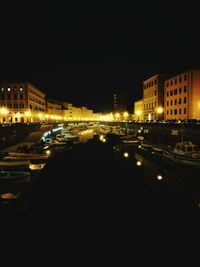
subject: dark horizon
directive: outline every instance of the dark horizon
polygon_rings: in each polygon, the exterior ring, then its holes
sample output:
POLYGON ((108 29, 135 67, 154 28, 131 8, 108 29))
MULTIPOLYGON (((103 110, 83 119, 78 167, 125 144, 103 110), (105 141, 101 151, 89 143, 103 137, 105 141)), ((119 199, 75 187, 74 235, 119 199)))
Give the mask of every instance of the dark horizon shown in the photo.
POLYGON ((15 21, 15 17, 11 16, 9 23, 4 21, 1 26, 1 35, 3 39, 0 45, 1 57, 0 80, 27 80, 46 93, 48 97, 69 102, 76 106, 86 106, 97 112, 109 112, 113 110, 113 92, 118 91, 123 91, 127 93, 129 98, 129 111, 132 112, 134 100, 142 98, 142 81, 155 73, 164 73, 168 75, 186 70, 190 68, 200 68, 200 55, 199 51, 200 41, 196 38, 195 25, 192 29, 189 25, 172 24, 150 23, 137 23, 134 17, 126 16, 87 16, 76 17, 72 15, 67 17, 58 16, 52 17, 47 11, 46 15, 38 15, 37 20, 24 23, 22 19, 15 21))

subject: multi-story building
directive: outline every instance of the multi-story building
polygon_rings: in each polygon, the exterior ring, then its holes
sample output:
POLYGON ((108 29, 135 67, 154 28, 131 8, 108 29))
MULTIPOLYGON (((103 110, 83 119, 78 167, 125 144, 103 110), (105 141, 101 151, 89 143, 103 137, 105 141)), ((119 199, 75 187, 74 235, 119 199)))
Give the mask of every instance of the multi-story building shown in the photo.
POLYGON ((5 82, 0 84, 0 122, 16 123, 17 122, 35 122, 40 121, 40 114, 45 112, 45 94, 29 82, 5 82))
POLYGON ((46 109, 47 115, 50 121, 51 120, 59 120, 63 119, 63 117, 62 102, 52 99, 47 99, 46 102, 46 109))
POLYGON ((196 119, 200 120, 200 70, 189 70, 174 76, 168 77, 165 82, 164 87, 165 95, 164 93, 165 105, 165 120, 175 120, 196 119))
POLYGON ((141 100, 135 101, 134 106, 134 120, 143 121, 144 119, 144 103, 143 99, 139 99, 141 100))
POLYGON ((143 81, 143 91, 144 111, 144 120, 162 120, 164 117, 163 111, 164 103, 164 79, 165 75, 161 74, 157 74, 143 81))
POLYGON ((127 111, 127 97, 126 93, 121 92, 118 92, 114 93, 114 113, 119 113, 121 115, 125 112, 127 111))

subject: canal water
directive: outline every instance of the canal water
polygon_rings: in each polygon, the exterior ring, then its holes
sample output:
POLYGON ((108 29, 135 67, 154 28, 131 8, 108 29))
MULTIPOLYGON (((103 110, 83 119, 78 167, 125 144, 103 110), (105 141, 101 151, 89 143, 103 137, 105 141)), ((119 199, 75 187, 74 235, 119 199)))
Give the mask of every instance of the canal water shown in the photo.
POLYGON ((86 209, 89 207, 94 211, 101 208, 108 211, 117 210, 125 210, 131 213, 131 214, 137 210, 143 213, 148 213, 152 211, 167 211, 171 210, 178 211, 194 211, 197 215, 200 211, 200 177, 197 172, 178 167, 155 156, 153 157, 140 151, 137 146, 124 147, 109 143, 100 141, 99 136, 89 134, 83 137, 81 143, 67 149, 60 149, 48 162, 45 168, 35 177, 33 182, 27 188, 14 206, 5 206, 1 207, 1 221, 5 223, 11 222, 29 222, 33 223, 52 218, 52 219, 66 217, 70 220, 78 216, 79 208, 86 209))

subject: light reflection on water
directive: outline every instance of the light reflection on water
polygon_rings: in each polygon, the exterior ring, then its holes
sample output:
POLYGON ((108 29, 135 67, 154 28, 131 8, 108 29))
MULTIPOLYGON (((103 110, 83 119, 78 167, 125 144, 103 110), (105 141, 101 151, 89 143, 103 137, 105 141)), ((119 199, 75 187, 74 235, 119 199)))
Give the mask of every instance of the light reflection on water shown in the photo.
POLYGON ((188 204, 195 208, 200 208, 200 179, 199 175, 198 170, 185 169, 181 166, 174 165, 172 162, 165 161, 160 157, 156 158, 143 152, 135 146, 135 148, 122 147, 119 145, 114 147, 115 154, 117 159, 122 161, 127 160, 125 154, 129 155, 129 168, 136 171, 137 167, 137 173, 145 182, 150 187, 160 191, 161 192, 167 191, 174 196, 181 199, 186 202, 186 207, 188 201, 188 204))

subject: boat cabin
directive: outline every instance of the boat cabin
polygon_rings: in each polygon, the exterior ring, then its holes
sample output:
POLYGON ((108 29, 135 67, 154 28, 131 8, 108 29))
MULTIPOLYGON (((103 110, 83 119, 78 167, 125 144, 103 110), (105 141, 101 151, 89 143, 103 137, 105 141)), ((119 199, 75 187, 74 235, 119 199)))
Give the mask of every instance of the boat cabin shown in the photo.
POLYGON ((197 145, 196 145, 191 142, 180 142, 182 143, 177 143, 175 147, 174 152, 175 153, 179 155, 190 155, 190 154, 198 152, 197 145))

